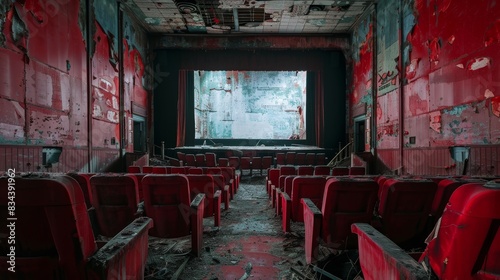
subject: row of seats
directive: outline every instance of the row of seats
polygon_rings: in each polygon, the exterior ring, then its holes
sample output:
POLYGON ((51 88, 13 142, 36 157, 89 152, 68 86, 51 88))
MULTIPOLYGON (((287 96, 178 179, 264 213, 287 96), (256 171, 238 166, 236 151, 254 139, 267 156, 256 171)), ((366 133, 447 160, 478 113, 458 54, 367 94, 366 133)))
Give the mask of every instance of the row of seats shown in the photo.
POLYGON ((304 176, 292 175, 289 168, 282 168, 284 175, 280 175, 278 181, 269 180, 267 189, 271 192, 270 196, 278 214, 282 215, 283 231, 290 232, 290 221, 299 222, 305 222, 306 234, 306 259, 308 264, 317 258, 318 240, 323 240, 327 245, 336 249, 357 248, 356 237, 349 231, 352 223, 368 223, 374 226, 394 242, 407 248, 421 243, 430 230, 455 189, 464 184, 473 182, 482 184, 486 181, 471 179, 442 179, 438 186, 434 181, 421 178, 391 178, 371 176, 332 177, 324 176, 304 176))
POLYGON ((145 166, 141 167, 137 166, 128 166, 128 172, 132 174, 205 174, 220 175, 224 177, 213 176, 216 183, 222 191, 223 198, 222 198, 227 210, 229 207, 229 199, 232 200, 238 189, 240 180, 240 176, 236 172, 234 168, 230 167, 202 167, 180 166, 145 166), (224 189, 227 184, 228 190, 224 189))
POLYGON ((435 229, 423 253, 409 255, 386 236, 367 223, 354 223, 351 227, 352 232, 358 235, 359 258, 364 280, 381 279, 500 279, 500 202, 500 183, 493 181, 487 183, 481 182, 463 184, 453 192, 445 207, 440 220, 435 229))
POLYGON ((31 174, 24 176, 4 176, 0 178, 0 218, 14 227, 0 227, 0 279, 143 279, 146 260, 148 252, 148 232, 154 224, 152 219, 146 217, 132 218, 104 244, 96 242, 90 217, 88 215, 82 190, 77 181, 66 175, 31 174), (9 262, 14 262, 15 274, 8 270, 9 262), (15 236, 15 246, 9 241, 11 236, 15 236), (15 207, 8 202, 15 201, 15 207), (13 252, 11 246, 16 247, 13 252))
POLYGON ((223 167, 228 166, 233 167, 238 170, 250 170, 250 173, 257 170, 262 176, 262 170, 266 170, 269 168, 282 165, 325 165, 327 160, 325 153, 299 153, 293 152, 281 153, 277 153, 275 158, 272 156, 262 156, 264 157, 256 156, 252 157, 242 156, 244 157, 231 156, 227 158, 218 158, 217 160, 215 153, 193 154, 185 154, 181 152, 177 152, 178 159, 186 166, 205 167, 212 167, 219 166, 223 167))

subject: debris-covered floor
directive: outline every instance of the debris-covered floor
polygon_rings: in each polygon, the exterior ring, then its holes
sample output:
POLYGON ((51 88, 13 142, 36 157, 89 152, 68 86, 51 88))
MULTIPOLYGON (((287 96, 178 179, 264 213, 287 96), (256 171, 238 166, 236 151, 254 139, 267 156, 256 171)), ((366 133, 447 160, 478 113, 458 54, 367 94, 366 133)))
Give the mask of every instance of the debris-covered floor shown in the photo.
MULTIPOLYGON (((303 242, 304 229, 302 224, 292 224, 292 233, 284 234, 281 227, 281 219, 275 215, 275 209, 270 205, 265 188, 265 177, 243 177, 238 192, 230 203, 230 210, 222 210, 221 228, 213 228, 213 219, 208 218, 204 219, 204 250, 201 258, 194 258, 189 256, 190 244, 190 238, 172 239, 162 239, 150 237, 148 261, 145 274, 145 279, 207 279, 211 280, 220 279, 315 279, 313 268, 305 265, 303 242)), ((324 257, 330 254, 326 249, 322 253, 324 257)))

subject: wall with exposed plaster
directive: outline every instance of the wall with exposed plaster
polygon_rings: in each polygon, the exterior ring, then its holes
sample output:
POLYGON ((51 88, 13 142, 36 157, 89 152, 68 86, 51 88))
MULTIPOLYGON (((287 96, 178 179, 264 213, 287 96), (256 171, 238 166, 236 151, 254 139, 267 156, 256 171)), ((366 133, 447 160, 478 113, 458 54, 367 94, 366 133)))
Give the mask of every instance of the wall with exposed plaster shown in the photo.
MULTIPOLYGON (((120 129, 120 90, 119 80, 120 62, 118 58, 118 10, 116 1, 48 1, 0 1, 0 56, 2 62, 0 72, 0 144, 0 171, 15 167, 17 171, 100 171, 108 169, 120 159, 120 139, 125 138, 123 149, 130 152, 132 144, 120 129), (42 164, 42 147, 62 147, 60 162, 49 167, 42 164), (92 74, 90 82, 87 75, 88 70, 92 74), (87 54, 91 65, 87 67, 87 54), (91 41, 86 40, 89 33, 91 41), (89 2, 90 12, 86 8, 89 2), (91 22, 87 20, 89 13, 91 22)), ((127 34, 124 38, 124 84, 128 87, 124 94, 124 114, 128 120, 131 116, 131 101, 147 108, 148 100, 145 80, 144 61, 147 44, 145 33, 128 18, 124 17, 127 34)))
MULTIPOLYGON (((363 100, 363 94, 358 93, 372 77, 377 79, 376 127, 377 133, 376 146, 380 162, 389 170, 396 170, 411 174, 439 174, 448 175, 463 174, 464 163, 453 160, 448 149, 452 146, 466 146, 471 148, 470 158, 467 175, 487 175, 500 174, 497 144, 500 140, 500 115, 499 106, 500 92, 499 41, 500 5, 495 1, 425 1, 419 0, 409 1, 383 0, 378 2, 376 16, 369 15, 364 18, 376 27, 377 73, 367 78, 372 60, 355 56, 350 110, 356 109, 363 100)), ((362 38, 368 24, 361 22, 353 33, 359 40, 353 40, 355 52, 362 53, 371 37, 362 38)))

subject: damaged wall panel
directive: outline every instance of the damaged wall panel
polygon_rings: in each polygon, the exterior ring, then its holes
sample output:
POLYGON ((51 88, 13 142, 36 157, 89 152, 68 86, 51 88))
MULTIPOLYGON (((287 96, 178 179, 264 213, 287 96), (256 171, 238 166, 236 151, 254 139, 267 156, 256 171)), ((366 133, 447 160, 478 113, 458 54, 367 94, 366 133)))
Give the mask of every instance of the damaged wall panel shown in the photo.
MULTIPOLYGON (((92 1, 91 11, 86 11, 86 1, 49 1, 1 1, 0 10, 1 33, 0 40, 0 58, 3 62, 0 69, 0 84, 3 89, 0 93, 0 157, 5 160, 0 161, 0 170, 13 167, 18 171, 89 171, 90 165, 93 172, 105 170, 116 163, 120 156, 118 148, 112 139, 120 140, 120 130, 117 120, 119 112, 114 110, 110 115, 108 111, 119 109, 116 105, 119 101, 118 72, 118 22, 117 3, 113 1, 92 1), (100 104, 106 110, 101 119, 95 117, 92 123, 93 130, 89 131, 88 91, 89 83, 96 98, 105 97, 100 104), (60 162, 49 168, 41 165, 41 146, 55 146, 62 147, 60 162), (92 69, 87 69, 87 55, 91 56, 92 69), (92 82, 87 80, 88 70, 93 72, 92 82), (85 41, 87 32, 91 33, 92 42, 85 41), (95 144, 89 147, 89 136, 95 144), (87 16, 92 19, 98 19, 87 23, 87 16), (89 155, 89 150, 100 148, 89 155), (90 44, 91 53, 87 53, 90 44)), ((144 89, 143 82, 145 76, 143 58, 147 41, 143 30, 136 27, 127 59, 132 62, 125 69, 129 77, 136 77, 139 85, 137 102, 147 104, 147 93, 144 89)), ((132 89, 125 99, 132 100, 132 89)))

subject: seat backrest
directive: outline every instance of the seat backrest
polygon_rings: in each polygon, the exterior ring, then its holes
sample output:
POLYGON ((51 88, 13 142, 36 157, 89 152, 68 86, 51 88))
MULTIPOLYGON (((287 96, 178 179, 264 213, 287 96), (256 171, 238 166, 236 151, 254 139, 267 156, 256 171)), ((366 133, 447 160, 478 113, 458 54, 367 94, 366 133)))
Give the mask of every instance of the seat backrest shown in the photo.
POLYGON ((285 175, 285 179, 283 191, 290 196, 291 196, 291 192, 292 188, 293 179, 299 175, 285 175))
POLYGON ((171 174, 186 174, 186 168, 184 167, 180 167, 173 166, 170 170, 171 174))
POLYGON ((453 193, 443 213, 437 237, 430 241, 423 255, 427 257, 430 265, 439 279, 500 279, 500 273, 500 184, 493 182, 489 182, 485 184, 479 183, 464 184, 457 189, 453 193))
POLYGON ((326 164, 326 154, 324 153, 317 153, 315 159, 315 163, 318 165, 322 165, 326 164))
POLYGON ((241 157, 239 163, 239 168, 242 169, 250 169, 250 164, 251 160, 250 157, 241 157))
POLYGON ((205 153, 205 165, 208 167, 213 167, 217 166, 216 158, 216 154, 214 153, 205 153))
POLYGON ((202 193, 206 195, 206 198, 204 206, 204 217, 212 217, 214 214, 214 204, 213 200, 215 192, 214 180, 211 175, 204 175, 190 174, 186 176, 188 177, 190 193, 191 197, 196 197, 197 194, 202 193))
POLYGON ((153 174, 168 174, 167 169, 165 166, 153 166, 152 171, 153 174))
POLYGON ((437 184, 437 188, 432 205, 431 211, 431 215, 437 218, 441 216, 443 212, 445 207, 449 200, 453 192, 459 187, 464 184, 469 183, 476 183, 483 184, 487 182, 485 180, 475 179, 467 178, 469 179, 453 178, 444 179, 440 180, 437 184))
POLYGON ((138 183, 136 177, 129 175, 107 174, 97 174, 90 178, 93 200, 93 205, 96 211, 96 215, 100 231, 103 236, 111 237, 114 236, 134 220, 139 201, 138 183))
POLYGON ((339 249, 346 249, 357 248, 357 235, 351 232, 351 223, 370 223, 373 217, 373 213, 378 193, 378 185, 375 180, 343 177, 335 177, 327 180, 324 193, 322 207, 322 231, 321 235, 327 246, 339 249))
POLYGON ((252 160, 251 165, 252 169, 256 170, 260 170, 262 167, 262 158, 260 157, 253 157, 252 160))
POLYGON ((208 167, 204 169, 204 174, 221 174, 222 172, 221 168, 217 167, 208 167))
POLYGON ((287 152, 285 156, 285 163, 288 165, 295 165, 295 162, 296 152, 287 152))
POLYGON ((272 168, 269 170, 268 177, 271 182, 271 184, 278 187, 279 186, 279 182, 280 170, 276 168, 272 168))
POLYGON ((130 166, 127 168, 127 172, 130 173, 142 173, 141 168, 140 166, 130 166))
POLYGON ((239 157, 233 156, 232 156, 228 158, 228 163, 229 167, 232 167, 236 169, 239 169, 240 164, 239 161, 240 160, 239 157))
POLYGON ((262 157, 262 169, 266 169, 270 168, 273 164, 273 157, 271 156, 266 156, 262 157))
POLYGON ((196 166, 198 167, 202 167, 206 166, 206 163, 205 154, 196 154, 195 156, 196 166))
POLYGON ((294 166, 286 165, 287 166, 282 166, 278 169, 280 169, 280 176, 283 175, 296 175, 296 170, 294 166))
POLYGON ((329 176, 331 173, 331 168, 329 166, 325 165, 318 165, 314 167, 314 175, 324 175, 329 176))
POLYGON ((295 159, 295 164, 298 165, 303 165, 307 164, 306 161, 306 154, 304 153, 297 153, 295 159))
POLYGON ((291 217, 293 221, 302 222, 304 221, 303 216, 303 207, 301 207, 300 200, 303 198, 309 198, 320 210, 322 206, 324 190, 326 181, 326 177, 316 176, 298 176, 293 179, 292 186, 291 196, 292 204, 292 217, 291 217))
POLYGON ((149 234, 153 236, 165 238, 174 238, 184 236, 190 234, 190 207, 191 199, 188 180, 186 176, 182 174, 155 175, 146 175, 142 180, 144 198, 145 214, 154 220, 154 227, 150 229, 149 234))
POLYGON ((143 166, 142 168, 142 172, 146 174, 151 174, 153 171, 153 167, 151 166, 143 166))
POLYGON ((179 152, 177 152, 177 158, 181 161, 185 162, 186 160, 186 158, 185 153, 179 152))
POLYGON ((276 153, 276 164, 279 165, 284 165, 286 162, 285 157, 285 153, 276 153))
POLYGON ((219 190, 223 191, 224 189, 225 183, 225 179, 223 175, 221 174, 212 174, 209 176, 212 176, 214 183, 215 191, 219 190))
POLYGON ((365 175, 366 171, 366 168, 361 166, 352 166, 350 167, 349 168, 349 175, 365 175))
POLYGON ((188 172, 188 174, 196 174, 200 175, 204 173, 204 172, 203 168, 197 167, 192 167, 194 168, 190 168, 188 172))
POLYGON ((386 180, 382 186, 378 212, 382 219, 383 229, 383 234, 400 246, 405 247, 412 244, 415 238, 421 235, 425 228, 431 209, 432 203, 437 187, 433 181, 425 179, 391 178, 386 180))
POLYGON ((297 169, 297 175, 313 175, 314 173, 314 167, 312 166, 298 166, 297 169))
POLYGON ((90 184, 90 180, 91 174, 81 173, 68 173, 67 175, 71 177, 77 181, 79 185, 82 190, 87 208, 93 207, 92 206, 92 192, 90 184))
POLYGON ((315 161, 316 155, 313 153, 307 153, 306 156, 306 164, 311 165, 315 165, 315 161))
POLYGON ((219 158, 217 162, 218 162, 218 166, 221 167, 227 167, 229 162, 228 158, 219 158))
POLYGON ((224 177, 226 181, 226 184, 228 184, 231 179, 234 179, 235 175, 235 169, 232 167, 221 167, 221 173, 224 177))
POLYGON ((332 176, 344 176, 349 175, 349 168, 345 167, 333 167, 331 173, 332 176))
MULTIPOLYGON (((0 279, 53 279, 55 275, 65 279, 85 279, 85 262, 97 249, 84 198, 81 188, 73 178, 63 175, 33 175, 28 178, 4 176, 0 178, 0 217, 5 225, 0 227, 0 248, 2 262, 5 262, 7 254, 11 253, 10 247, 14 245, 8 239, 12 234, 11 230, 15 232, 15 274, 5 269, 0 271, 0 279), (9 185, 15 188, 15 220, 10 221, 11 216, 8 209, 11 205, 9 185), (10 228, 11 223, 14 227, 10 228)), ((5 267, 9 264, 5 263, 1 267, 5 267)))
POLYGON ((185 157, 186 161, 185 162, 187 166, 196 166, 196 159, 194 154, 186 154, 185 157))

